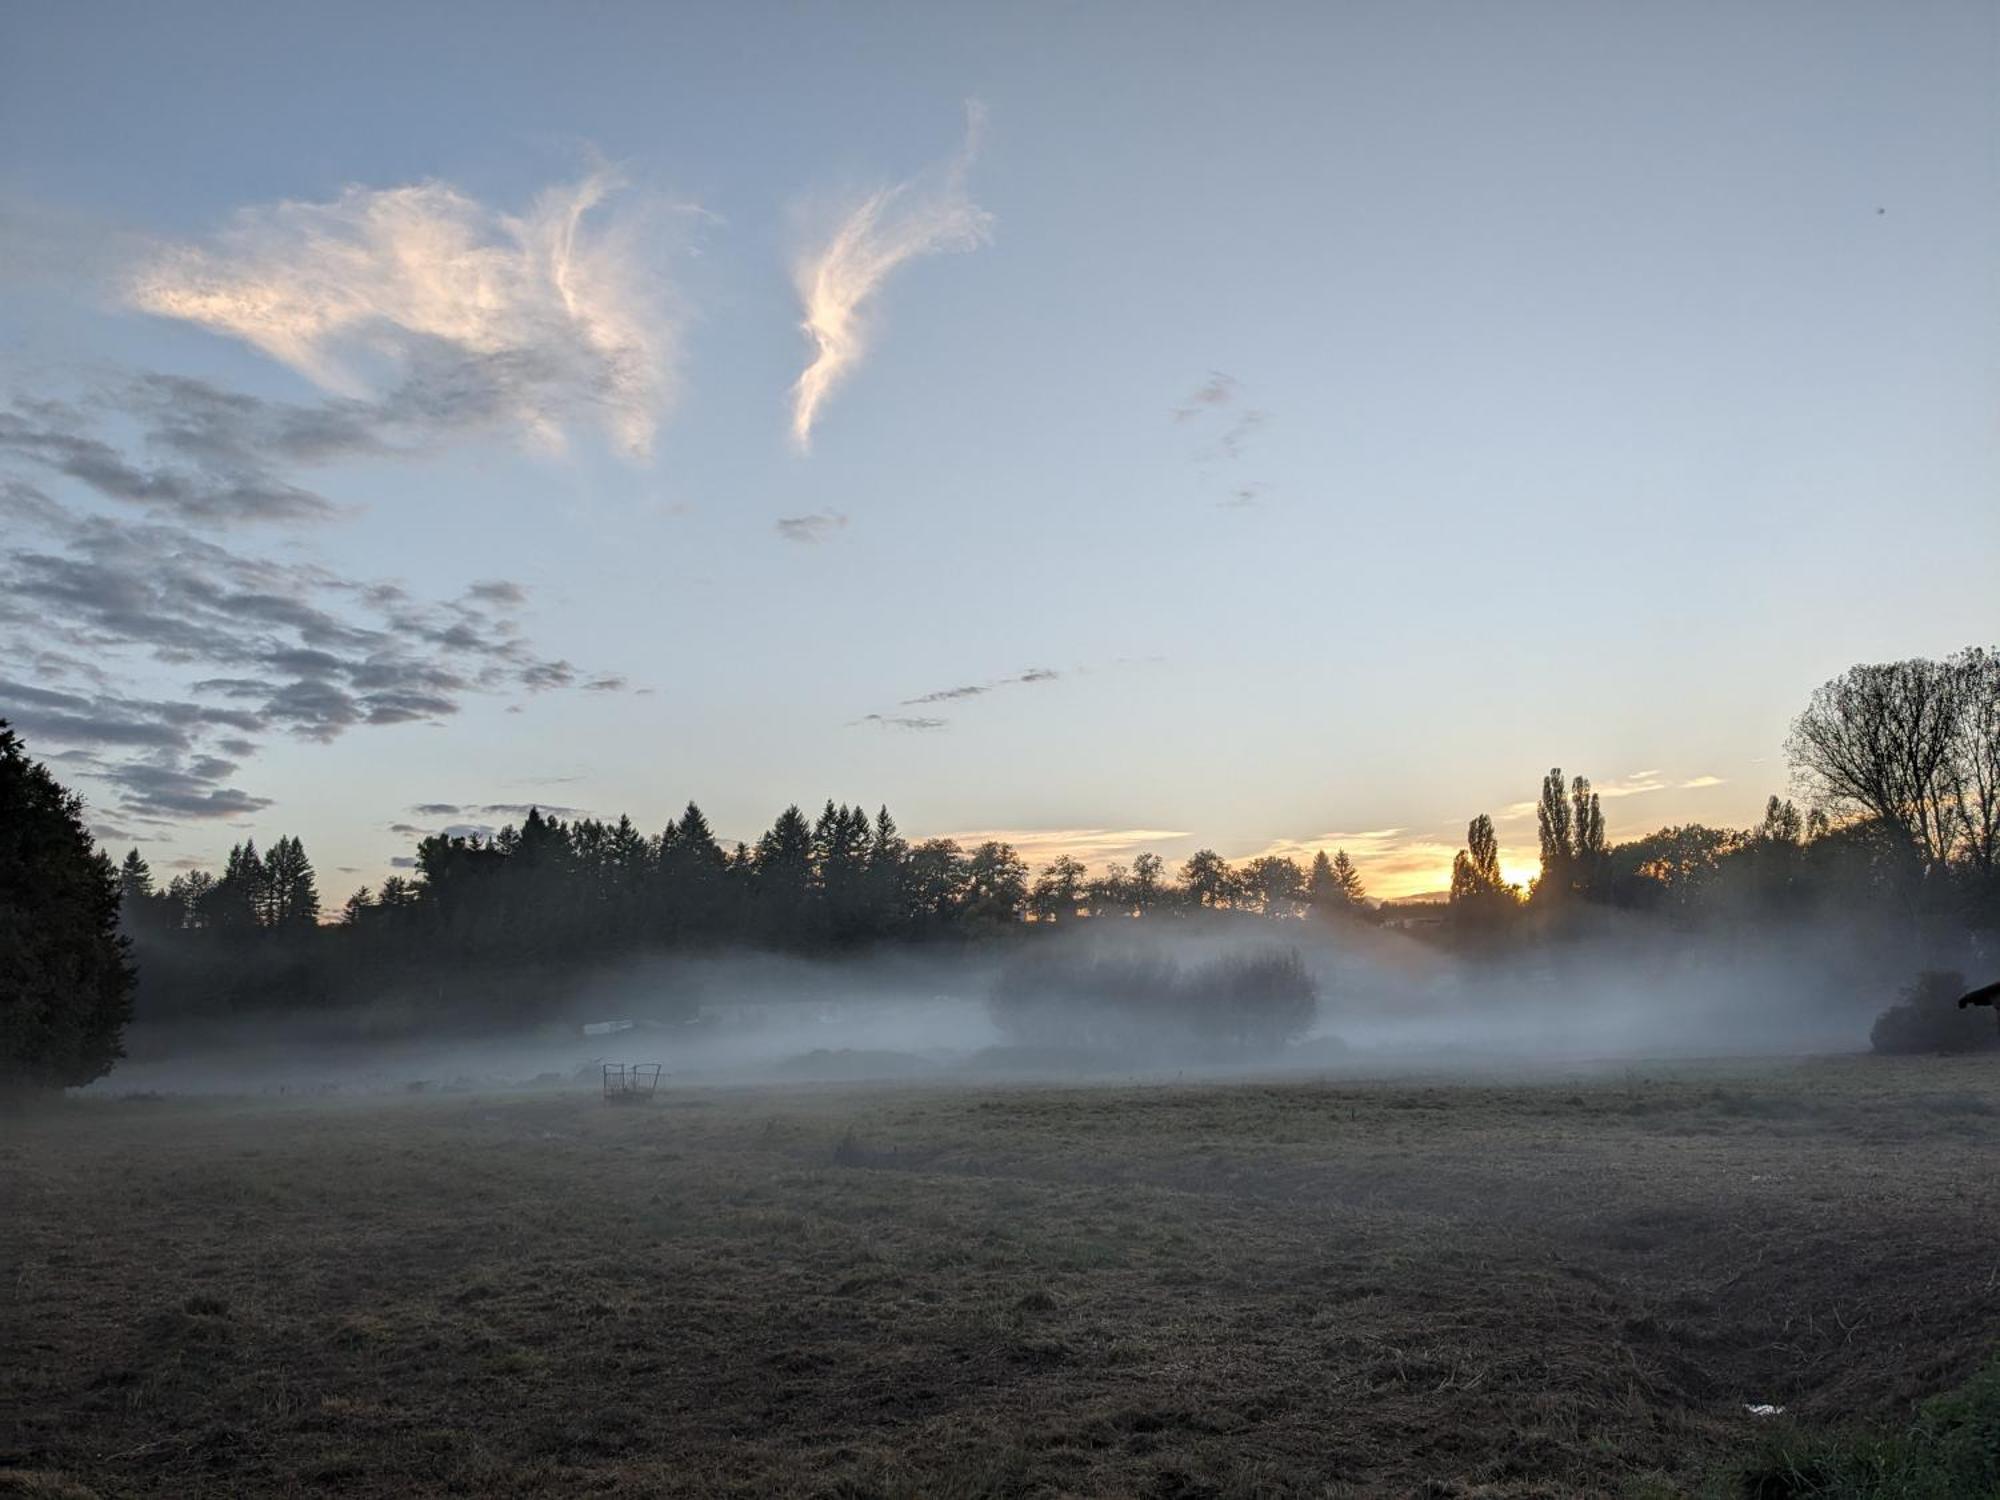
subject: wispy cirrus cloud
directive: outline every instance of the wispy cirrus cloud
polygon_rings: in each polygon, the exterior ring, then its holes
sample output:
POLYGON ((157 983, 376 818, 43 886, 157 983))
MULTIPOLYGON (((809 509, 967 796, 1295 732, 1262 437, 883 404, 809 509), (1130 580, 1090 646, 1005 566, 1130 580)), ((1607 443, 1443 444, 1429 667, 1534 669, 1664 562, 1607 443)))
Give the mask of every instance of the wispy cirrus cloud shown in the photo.
MULTIPOLYGON (((1059 680, 1064 674, 1052 668, 1036 667, 1008 676, 931 691, 899 701, 902 708, 923 707, 971 700, 1008 687, 1037 684, 1059 680)), ((926 715, 887 714, 874 712, 849 721, 849 726, 873 724, 879 727, 915 731, 935 731, 949 727, 949 719, 926 715)))
MULTIPOLYGON (((1269 418, 1263 410, 1240 406, 1241 385, 1236 378, 1226 372, 1212 371, 1208 380, 1171 411, 1175 425, 1202 422, 1203 430, 1213 434, 1211 445, 1192 453, 1197 470, 1206 475, 1208 466, 1221 461, 1233 465, 1243 458, 1251 439, 1269 418), (1210 417, 1223 424, 1217 433, 1210 417)), ((1264 481, 1231 480, 1227 496, 1216 504, 1225 509, 1253 509, 1270 486, 1264 481)))
POLYGON ((594 415, 634 454, 646 455, 671 392, 678 334, 637 231, 627 221, 606 221, 603 208, 621 183, 605 169, 549 189, 518 216, 494 209, 445 183, 429 182, 383 189, 352 186, 328 203, 288 201, 243 209, 207 243, 156 245, 126 277, 124 292, 130 306, 242 340, 349 402, 417 416, 430 424, 518 423, 545 447, 560 448, 566 423, 594 415))
MULTIPOLYGON (((1644 769, 1605 781, 1593 781, 1590 788, 1601 800, 1610 801, 1674 790, 1702 790, 1726 784, 1726 779, 1709 773, 1677 780, 1658 769, 1644 769)), ((1518 821, 1535 817, 1540 809, 1537 801, 1528 800, 1510 804, 1495 816, 1499 822, 1518 821)))
POLYGON ((865 353, 868 340, 867 307, 891 273, 908 260, 936 252, 973 250, 990 238, 992 216, 971 201, 964 182, 984 124, 984 109, 976 101, 967 105, 967 135, 961 152, 938 177, 918 177, 868 195, 841 218, 831 236, 797 262, 794 280, 805 313, 801 326, 814 348, 813 358, 793 388, 793 436, 801 448, 808 446, 822 403, 865 353))

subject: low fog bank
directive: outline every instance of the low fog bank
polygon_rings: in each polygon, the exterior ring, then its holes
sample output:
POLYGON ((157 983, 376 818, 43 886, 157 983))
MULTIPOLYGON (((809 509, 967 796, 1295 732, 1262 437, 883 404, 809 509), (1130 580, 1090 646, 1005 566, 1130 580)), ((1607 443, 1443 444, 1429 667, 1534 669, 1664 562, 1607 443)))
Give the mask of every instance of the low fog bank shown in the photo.
MULTIPOLYGON (((987 1081, 1443 1071, 1476 1074, 1634 1060, 1863 1051, 1871 1023, 1920 964, 1913 945, 1846 927, 1735 936, 1675 934, 1612 914, 1585 935, 1510 953, 1451 953, 1407 933, 1355 924, 1242 925, 1225 917, 1161 927, 1096 921, 981 946, 815 960, 756 953, 632 960, 565 984, 566 1000, 535 1026, 483 1026, 461 1014, 442 1031, 420 995, 388 993, 368 1005, 278 1019, 248 1015, 133 1027, 126 1060, 90 1092, 365 1094, 518 1086, 597 1088, 601 1063, 660 1062, 667 1086, 846 1081, 987 1081)), ((1976 970, 1978 954, 1945 956, 1976 970)))

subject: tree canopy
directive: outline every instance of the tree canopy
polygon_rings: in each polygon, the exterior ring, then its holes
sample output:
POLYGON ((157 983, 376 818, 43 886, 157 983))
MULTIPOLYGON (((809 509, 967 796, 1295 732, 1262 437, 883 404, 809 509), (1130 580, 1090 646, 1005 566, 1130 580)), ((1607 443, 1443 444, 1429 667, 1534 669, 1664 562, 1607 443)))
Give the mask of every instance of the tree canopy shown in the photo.
MULTIPOLYGON (((63 788, 42 764, 30 760, 19 737, 0 720, 0 956, 0 1088, 80 1086, 104 1074, 122 1054, 121 1033, 131 1013, 134 975, 118 925, 122 881, 107 857, 95 848, 83 821, 80 799, 63 788)), ((141 879, 145 865, 140 861, 126 870, 127 881, 141 879)))

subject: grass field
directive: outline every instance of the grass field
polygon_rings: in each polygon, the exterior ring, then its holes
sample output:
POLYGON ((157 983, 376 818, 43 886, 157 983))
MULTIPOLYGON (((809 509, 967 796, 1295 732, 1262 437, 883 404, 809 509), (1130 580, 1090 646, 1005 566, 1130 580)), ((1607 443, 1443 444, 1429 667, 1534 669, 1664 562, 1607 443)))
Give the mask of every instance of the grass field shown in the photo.
POLYGON ((1852 1059, 1779 1065, 1641 1066, 1508 1085, 1407 1079, 1090 1087, 666 1089, 649 1108, 611 1109, 586 1088, 319 1102, 88 1098, 5 1120, 0 1155, 0 1492, 82 1495, 467 1494, 1651 1496, 1693 1492, 1768 1435, 1744 1404, 1775 1402, 1807 1430, 1844 1420, 1901 1421, 1915 1400, 1968 1377, 2000 1339, 2000 1068, 1992 1060, 1852 1059))

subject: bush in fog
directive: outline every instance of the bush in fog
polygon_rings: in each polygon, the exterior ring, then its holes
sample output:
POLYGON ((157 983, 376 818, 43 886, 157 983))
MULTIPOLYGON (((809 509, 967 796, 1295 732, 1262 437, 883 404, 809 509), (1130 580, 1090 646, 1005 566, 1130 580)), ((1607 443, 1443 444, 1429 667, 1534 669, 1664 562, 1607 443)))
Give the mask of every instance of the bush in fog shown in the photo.
POLYGON ((1955 971, 1926 970, 1904 990, 1901 1000, 1881 1014, 1870 1033, 1873 1050, 1882 1053, 1946 1053, 2000 1050, 2000 1030, 1996 1028, 1993 1014, 1983 1009, 1958 1009, 1957 998, 1967 989, 1963 975, 1955 971))
POLYGON ((1019 1045, 1141 1053, 1251 1054, 1276 1050, 1305 1033, 1317 1012, 1317 988, 1295 949, 1278 952, 1240 952, 1186 967, 1157 953, 1046 952, 1017 960, 1002 971, 989 1002, 996 1025, 1019 1045))

